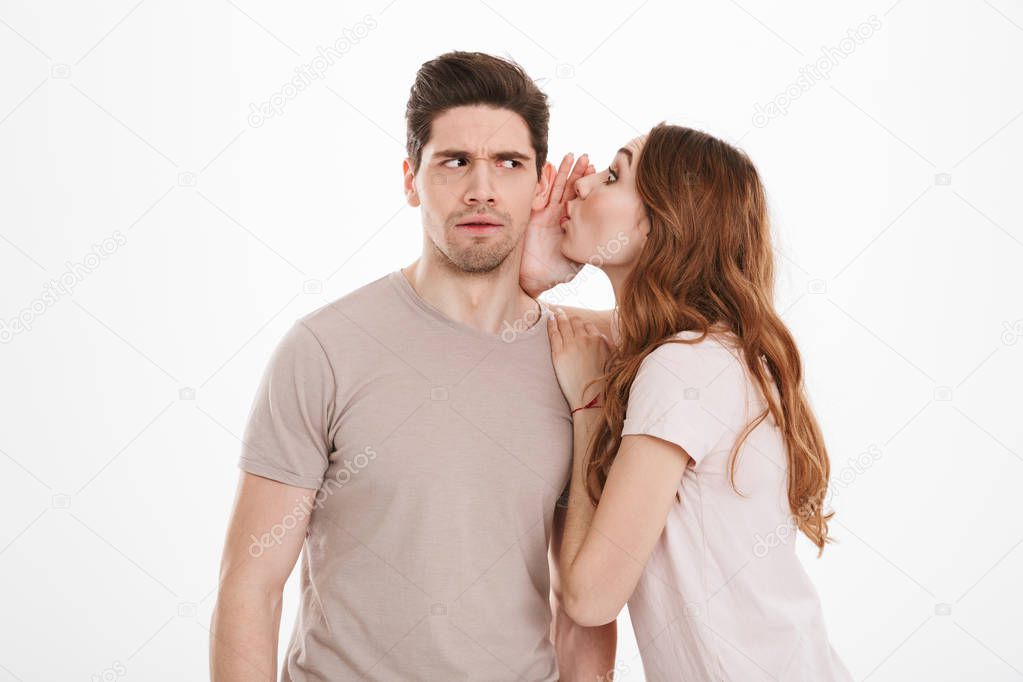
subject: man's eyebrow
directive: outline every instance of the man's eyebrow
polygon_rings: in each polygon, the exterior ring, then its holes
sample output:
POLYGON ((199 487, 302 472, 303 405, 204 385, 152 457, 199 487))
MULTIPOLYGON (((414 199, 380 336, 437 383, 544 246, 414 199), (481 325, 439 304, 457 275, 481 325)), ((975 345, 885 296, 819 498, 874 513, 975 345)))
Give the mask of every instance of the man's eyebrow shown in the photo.
POLYGON ((623 154, 627 157, 628 161, 627 166, 631 165, 633 159, 633 155, 631 150, 623 147, 619 149, 617 153, 623 154))
MULTIPOLYGON (((525 161, 530 160, 531 156, 526 153, 515 150, 506 150, 492 153, 490 158, 505 160, 511 159, 525 161)), ((446 149, 435 152, 434 156, 439 157, 448 158, 473 157, 469 151, 458 149, 446 149)))

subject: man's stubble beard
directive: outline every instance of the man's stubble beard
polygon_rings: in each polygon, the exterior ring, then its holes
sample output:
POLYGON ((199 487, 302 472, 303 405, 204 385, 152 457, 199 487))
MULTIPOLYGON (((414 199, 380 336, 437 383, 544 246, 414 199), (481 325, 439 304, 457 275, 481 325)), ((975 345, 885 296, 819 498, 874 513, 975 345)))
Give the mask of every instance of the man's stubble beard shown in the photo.
POLYGON ((454 271, 473 274, 485 274, 497 270, 514 250, 518 244, 508 231, 511 227, 506 224, 501 233, 496 239, 492 236, 476 238, 469 235, 458 235, 458 228, 453 226, 446 230, 445 236, 449 237, 442 246, 431 237, 427 235, 439 260, 454 271))

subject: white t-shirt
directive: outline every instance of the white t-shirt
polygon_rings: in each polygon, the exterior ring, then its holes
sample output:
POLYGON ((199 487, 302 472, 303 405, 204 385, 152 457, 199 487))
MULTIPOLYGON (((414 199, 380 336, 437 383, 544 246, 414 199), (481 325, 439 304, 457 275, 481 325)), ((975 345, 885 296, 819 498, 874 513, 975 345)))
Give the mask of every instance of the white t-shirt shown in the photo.
MULTIPOLYGON (((729 453, 739 433, 766 406, 744 368, 734 335, 720 331, 695 344, 664 343, 644 358, 630 392, 623 434, 649 434, 680 445, 692 458, 677 489, 679 497, 668 515, 664 529, 628 604, 647 679, 652 682, 663 680, 735 680, 852 681, 852 677, 828 641, 819 596, 794 551, 795 526, 788 503, 786 449, 780 432, 770 415, 750 435, 737 455, 735 486, 748 497, 738 496, 729 481, 729 453)), ((698 339, 697 332, 680 332, 676 338, 698 339)))

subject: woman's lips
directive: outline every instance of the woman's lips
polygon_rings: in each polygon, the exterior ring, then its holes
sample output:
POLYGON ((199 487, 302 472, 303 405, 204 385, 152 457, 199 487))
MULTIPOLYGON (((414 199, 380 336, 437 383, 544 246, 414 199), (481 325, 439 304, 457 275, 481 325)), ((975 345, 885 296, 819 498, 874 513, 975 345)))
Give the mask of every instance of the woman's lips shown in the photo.
POLYGON ((570 217, 566 215, 562 217, 559 223, 560 228, 562 233, 567 235, 567 227, 570 221, 571 221, 570 217))

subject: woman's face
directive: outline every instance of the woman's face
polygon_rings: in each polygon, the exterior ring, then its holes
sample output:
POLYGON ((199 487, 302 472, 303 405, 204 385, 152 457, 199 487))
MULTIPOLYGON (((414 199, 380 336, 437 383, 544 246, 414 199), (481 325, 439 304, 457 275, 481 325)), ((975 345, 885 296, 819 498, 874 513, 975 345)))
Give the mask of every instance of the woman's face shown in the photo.
POLYGON ((638 256, 650 227, 645 207, 636 189, 634 169, 646 137, 640 136, 630 141, 617 152, 607 169, 581 178, 576 183, 577 197, 567 203, 567 216, 560 225, 564 233, 561 248, 563 256, 578 263, 590 263, 598 267, 606 265, 622 266, 631 264, 638 256))

